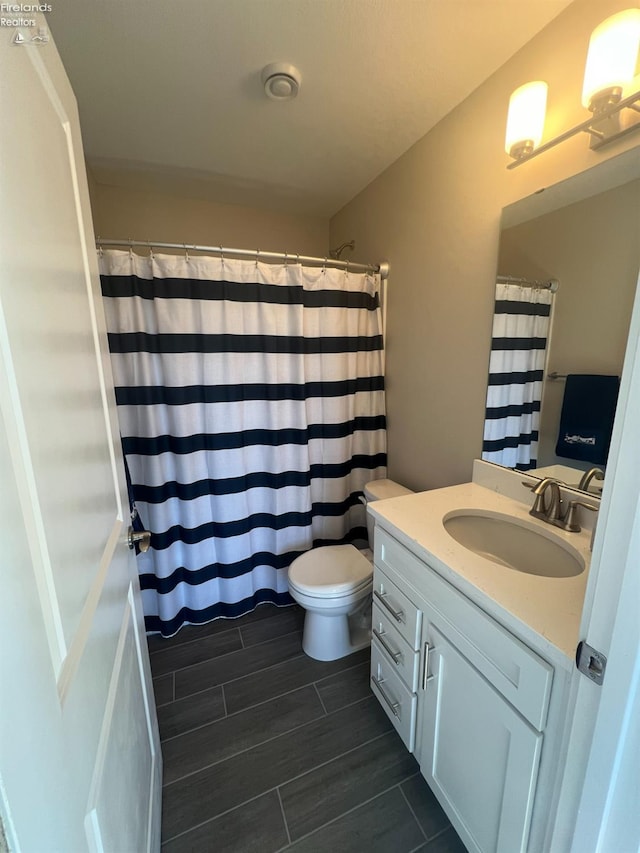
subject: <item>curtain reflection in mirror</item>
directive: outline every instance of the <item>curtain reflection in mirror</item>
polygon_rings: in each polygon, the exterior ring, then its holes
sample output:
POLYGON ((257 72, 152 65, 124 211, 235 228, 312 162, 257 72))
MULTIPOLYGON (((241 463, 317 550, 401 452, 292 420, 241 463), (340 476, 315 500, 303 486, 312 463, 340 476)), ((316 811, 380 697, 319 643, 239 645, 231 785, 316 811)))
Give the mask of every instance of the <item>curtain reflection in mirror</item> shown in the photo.
POLYGON ((496 289, 482 455, 484 460, 520 470, 528 470, 536 467, 540 408, 553 293, 548 289, 497 282, 496 289))

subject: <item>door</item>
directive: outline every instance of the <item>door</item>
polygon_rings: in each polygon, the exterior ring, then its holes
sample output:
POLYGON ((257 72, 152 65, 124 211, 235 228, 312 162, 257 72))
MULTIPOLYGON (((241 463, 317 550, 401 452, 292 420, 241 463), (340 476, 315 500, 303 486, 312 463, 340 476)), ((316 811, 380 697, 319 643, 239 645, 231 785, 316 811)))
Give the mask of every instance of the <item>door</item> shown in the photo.
POLYGON ((550 843, 554 849, 572 852, 626 853, 640 850, 640 774, 638 760, 640 744, 640 622, 638 618, 640 595, 640 381, 640 278, 630 327, 614 428, 593 551, 592 563, 583 615, 581 636, 608 658, 603 685, 599 686, 574 670, 576 696, 565 776, 559 798, 558 817, 550 843))
POLYGON ((159 849, 161 761, 135 560, 127 546, 128 510, 89 208, 87 186, 75 100, 53 43, 30 42, 37 29, 24 29, 25 42, 14 44, 14 31, 3 30, 0 45, 0 550, 3 580, 0 601, 1 690, 0 709, 0 810, 11 851, 112 851, 137 853, 159 849))
POLYGON ((515 853, 526 849, 543 735, 531 727, 471 664, 449 639, 444 624, 437 626, 430 621, 427 632, 430 651, 428 659, 429 678, 423 700, 420 764, 421 770, 469 850, 478 853, 515 853))

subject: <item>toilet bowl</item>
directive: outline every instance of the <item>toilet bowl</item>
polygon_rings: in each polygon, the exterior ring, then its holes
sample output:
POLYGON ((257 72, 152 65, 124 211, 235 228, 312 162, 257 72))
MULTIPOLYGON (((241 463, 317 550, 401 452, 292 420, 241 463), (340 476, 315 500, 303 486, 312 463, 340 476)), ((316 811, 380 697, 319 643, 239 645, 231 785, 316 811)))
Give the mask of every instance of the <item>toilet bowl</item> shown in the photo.
MULTIPOLYGON (((288 579, 290 596, 306 611, 302 646, 307 655, 318 660, 336 660, 369 645, 371 618, 371 596, 373 572, 372 561, 354 546, 348 544, 324 546, 309 551, 294 560, 289 569, 288 579)), ((385 479, 367 483, 364 488, 366 502, 410 494, 409 490, 390 480, 385 479)), ((373 547, 373 520, 368 514, 367 523, 370 547, 373 547)))

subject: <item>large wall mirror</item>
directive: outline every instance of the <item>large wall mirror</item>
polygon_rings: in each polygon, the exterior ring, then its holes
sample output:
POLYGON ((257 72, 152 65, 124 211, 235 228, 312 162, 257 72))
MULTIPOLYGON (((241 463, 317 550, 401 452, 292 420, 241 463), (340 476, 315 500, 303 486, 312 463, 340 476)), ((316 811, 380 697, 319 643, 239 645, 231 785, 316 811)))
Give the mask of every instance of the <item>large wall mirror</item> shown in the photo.
MULTIPOLYGON (((576 489, 586 472, 594 467, 605 470, 605 466, 556 455, 567 375, 621 376, 629 326, 640 270, 640 158, 636 149, 610 159, 588 171, 512 204, 503 210, 497 277, 514 277, 533 281, 558 280, 558 291, 553 295, 542 387, 536 468, 528 473, 541 476, 554 476, 576 489)), ((597 495, 602 491, 600 472, 590 477, 586 490, 597 495)))

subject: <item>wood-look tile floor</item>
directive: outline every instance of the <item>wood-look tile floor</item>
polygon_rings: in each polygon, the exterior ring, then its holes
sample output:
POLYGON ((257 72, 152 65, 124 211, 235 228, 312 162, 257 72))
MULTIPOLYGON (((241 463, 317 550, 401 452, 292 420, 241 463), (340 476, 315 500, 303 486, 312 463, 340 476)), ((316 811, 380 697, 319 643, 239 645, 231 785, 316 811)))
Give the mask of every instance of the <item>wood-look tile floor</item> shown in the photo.
POLYGON ((277 851, 349 853, 465 853, 463 846, 369 688, 369 650, 362 651, 335 662, 318 662, 305 656, 300 643, 304 612, 297 607, 281 608, 266 604, 239 620, 221 620, 202 627, 184 627, 174 639, 148 638, 164 761, 162 853, 273 853, 277 851))

